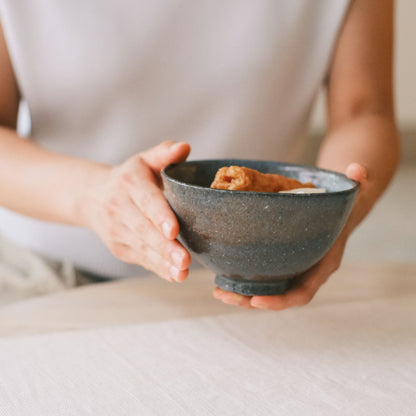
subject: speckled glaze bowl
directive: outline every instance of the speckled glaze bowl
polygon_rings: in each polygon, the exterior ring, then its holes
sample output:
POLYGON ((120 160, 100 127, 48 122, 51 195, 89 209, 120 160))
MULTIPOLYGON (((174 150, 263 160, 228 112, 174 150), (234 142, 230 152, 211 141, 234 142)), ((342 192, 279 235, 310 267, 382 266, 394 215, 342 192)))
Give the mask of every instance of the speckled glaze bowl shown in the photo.
POLYGON ((203 264, 216 273, 215 283, 222 289, 246 295, 271 295, 283 293, 289 289, 293 278, 304 272, 320 260, 328 251, 341 231, 349 215, 359 187, 358 183, 339 173, 308 166, 266 161, 224 159, 192 161, 166 167, 161 173, 164 186, 164 193, 180 224, 180 241, 203 264), (328 191, 323 194, 289 194, 221 190, 209 188, 218 169, 230 165, 244 166, 266 173, 276 173, 305 182, 311 181, 319 188, 324 188, 328 191))

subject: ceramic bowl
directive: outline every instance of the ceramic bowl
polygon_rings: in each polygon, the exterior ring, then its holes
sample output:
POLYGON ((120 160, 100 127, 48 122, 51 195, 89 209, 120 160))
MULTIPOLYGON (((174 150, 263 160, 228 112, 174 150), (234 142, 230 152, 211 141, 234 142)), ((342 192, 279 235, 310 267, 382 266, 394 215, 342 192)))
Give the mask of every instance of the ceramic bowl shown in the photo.
POLYGON ((180 224, 180 240, 193 256, 216 274, 215 283, 222 289, 246 295, 273 295, 283 293, 289 289, 293 278, 305 272, 325 255, 336 240, 347 220, 360 185, 342 174, 309 166, 266 161, 222 159, 190 161, 166 167, 161 173, 166 197, 180 224), (212 189, 210 186, 219 168, 232 165, 244 166, 266 173, 276 173, 305 182, 313 182, 317 188, 326 188, 327 193, 300 194, 253 192, 212 189))

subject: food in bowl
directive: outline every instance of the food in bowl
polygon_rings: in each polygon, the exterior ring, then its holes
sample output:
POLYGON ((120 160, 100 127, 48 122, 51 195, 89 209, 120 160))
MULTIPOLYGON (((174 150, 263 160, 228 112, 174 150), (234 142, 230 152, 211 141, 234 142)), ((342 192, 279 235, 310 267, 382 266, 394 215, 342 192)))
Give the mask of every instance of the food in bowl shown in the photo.
POLYGON ((217 172, 214 180, 211 185, 211 188, 245 191, 266 192, 273 192, 290 191, 294 189, 316 188, 312 182, 303 183, 293 178, 289 178, 276 173, 262 173, 257 170, 248 168, 243 166, 231 166, 220 168, 217 172))

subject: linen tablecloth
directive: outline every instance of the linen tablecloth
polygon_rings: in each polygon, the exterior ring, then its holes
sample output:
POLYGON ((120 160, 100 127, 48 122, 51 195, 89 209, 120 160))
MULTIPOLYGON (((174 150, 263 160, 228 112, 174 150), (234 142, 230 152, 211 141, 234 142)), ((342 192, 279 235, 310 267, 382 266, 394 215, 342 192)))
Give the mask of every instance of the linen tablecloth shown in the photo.
POLYGON ((184 284, 170 284, 153 277, 89 286, 14 304, 0 309, 0 415, 307 415, 416 415, 416 265, 351 266, 345 266, 332 277, 309 306, 279 312, 244 310, 222 304, 211 297, 213 274, 204 271, 194 272, 184 284))

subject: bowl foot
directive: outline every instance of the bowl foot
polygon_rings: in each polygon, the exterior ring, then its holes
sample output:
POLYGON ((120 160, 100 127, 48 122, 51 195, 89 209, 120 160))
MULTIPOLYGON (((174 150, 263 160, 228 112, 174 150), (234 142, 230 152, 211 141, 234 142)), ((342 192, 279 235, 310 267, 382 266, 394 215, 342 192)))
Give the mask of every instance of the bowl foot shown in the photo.
POLYGON ((259 295, 257 296, 277 295, 285 293, 290 288, 291 280, 293 279, 286 279, 271 281, 246 281, 233 279, 222 275, 216 275, 215 284, 221 289, 239 294, 250 296, 259 295))

